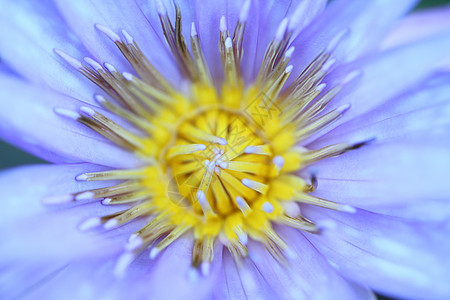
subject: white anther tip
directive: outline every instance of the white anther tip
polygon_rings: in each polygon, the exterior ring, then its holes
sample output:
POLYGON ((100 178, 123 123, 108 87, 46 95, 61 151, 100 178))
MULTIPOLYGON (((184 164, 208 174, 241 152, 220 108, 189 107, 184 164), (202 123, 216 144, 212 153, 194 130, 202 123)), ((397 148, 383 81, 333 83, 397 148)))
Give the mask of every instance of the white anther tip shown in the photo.
POLYGON ((274 165, 275 165, 280 168, 284 166, 285 161, 283 157, 281 156, 275 156, 273 159, 273 161, 274 165))
POLYGON ((336 109, 336 111, 342 114, 346 112, 349 108, 350 110, 351 105, 349 104, 345 104, 341 106, 336 109))
POLYGON ((236 199, 236 203, 239 204, 237 205, 241 207, 244 206, 245 202, 243 198, 241 196, 237 196, 236 199))
POLYGON ((98 71, 99 70, 103 69, 101 65, 91 58, 90 57, 86 57, 85 56, 84 61, 88 64, 94 69, 98 71))
POLYGON ((293 65, 290 65, 286 67, 285 72, 286 73, 291 73, 293 69, 293 65))
POLYGON ((88 192, 83 192, 75 196, 75 200, 79 201, 84 200, 90 200, 94 199, 95 194, 92 192, 86 191, 88 192))
POLYGON ((361 75, 361 71, 359 70, 355 70, 351 72, 346 76, 344 78, 341 82, 341 85, 345 85, 349 83, 361 75))
POLYGON ((221 167, 219 168, 226 169, 229 167, 229 163, 227 162, 220 162, 219 166, 221 167))
POLYGON ((56 48, 55 47, 54 52, 68 63, 73 67, 78 70, 83 68, 83 66, 81 62, 68 54, 65 52, 56 48))
POLYGON ((286 18, 284 18, 281 22, 277 29, 275 37, 275 39, 279 41, 283 39, 287 28, 288 23, 288 19, 286 18))
POLYGON ((129 252, 126 252, 121 255, 120 255, 118 259, 115 267, 113 272, 115 276, 120 278, 124 275, 125 271, 129 265, 133 262, 134 258, 134 254, 129 252))
POLYGON ((220 20, 220 31, 223 32, 227 31, 227 25, 225 16, 222 16, 220 20))
POLYGON ((297 254, 292 250, 290 248, 286 248, 284 251, 284 252, 288 258, 292 259, 296 259, 297 258, 297 254))
POLYGON ((84 231, 86 231, 94 228, 101 225, 101 221, 100 218, 96 217, 92 217, 87 219, 78 226, 79 230, 84 231))
POLYGON ((292 46, 286 50, 285 54, 285 58, 291 58, 294 51, 295 51, 295 47, 293 46, 292 46))
POLYGON ((227 145, 227 140, 223 138, 219 138, 218 141, 219 144, 222 145, 227 145))
POLYGON ((199 273, 197 269, 192 267, 193 268, 190 268, 187 275, 188 275, 188 279, 191 284, 198 282, 199 277, 199 273))
POLYGON ((55 113, 56 113, 61 116, 67 117, 71 119, 76 120, 80 118, 81 118, 80 114, 74 111, 63 108, 54 108, 55 113))
POLYGON ((150 252, 150 256, 149 254, 150 259, 153 259, 151 260, 155 259, 160 252, 161 251, 157 248, 153 248, 150 252))
POLYGON ((248 187, 249 186, 253 183, 252 182, 250 179, 245 178, 241 180, 242 184, 248 187))
POLYGON ((191 25, 191 36, 194 37, 198 35, 195 24, 195 22, 192 22, 191 25))
POLYGON ((251 4, 251 0, 246 0, 242 7, 240 12, 239 19, 240 22, 244 22, 246 21, 248 17, 251 4))
POLYGON ((256 147, 254 146, 248 146, 244 149, 244 153, 247 154, 251 154, 255 152, 256 151, 256 147))
POLYGON ((327 84, 323 83, 319 85, 316 87, 316 91, 318 92, 321 92, 325 89, 326 85, 327 84))
POLYGON ((139 237, 139 235, 135 233, 131 234, 128 240, 129 243, 138 237, 139 237))
POLYGON ((322 70, 325 71, 329 71, 334 64, 335 64, 336 60, 334 59, 330 59, 322 66, 322 70))
POLYGON ((201 151, 203 151, 207 149, 207 146, 203 144, 200 144, 196 146, 197 149, 201 151))
POLYGON ((104 229, 111 229, 117 226, 118 224, 118 220, 116 219, 111 219, 109 220, 103 225, 104 229))
POLYGON ((162 15, 166 15, 167 13, 166 7, 165 7, 164 3, 160 0, 156 0, 156 7, 158 14, 162 15))
POLYGON ((227 37, 225 41, 225 46, 228 50, 229 49, 231 48, 233 44, 232 45, 232 41, 231 37, 227 37))
POLYGON ((203 276, 208 276, 210 273, 210 268, 211 264, 208 262, 202 262, 200 266, 201 272, 203 276))
POLYGON ((116 73, 117 71, 117 70, 112 64, 108 63, 104 63, 105 68, 111 73, 116 73))
POLYGON ((329 43, 326 49, 326 52, 332 52, 342 40, 343 37, 348 34, 350 30, 347 28, 342 30, 329 42, 329 43))
POLYGON ((58 195, 46 197, 41 200, 42 203, 45 204, 60 204, 69 202, 73 201, 73 195, 69 194, 64 194, 66 195, 58 195))
POLYGON ((134 39, 132 37, 126 30, 123 30, 121 31, 126 40, 128 44, 132 44, 134 43, 134 39))
POLYGON ((248 237, 247 234, 243 233, 241 234, 239 234, 238 237, 239 242, 244 245, 247 245, 248 241, 248 237))
POLYGON ((74 178, 78 181, 87 181, 89 177, 87 177, 89 176, 85 174, 81 174, 77 176, 74 178))
POLYGON ((126 72, 123 72, 122 74, 125 79, 131 81, 132 81, 134 76, 130 73, 126 72))
POLYGON ((269 202, 264 202, 262 206, 263 211, 267 213, 271 213, 275 210, 274 209, 273 205, 269 202))
POLYGON ((80 111, 82 112, 90 117, 94 117, 96 114, 96 112, 92 109, 88 107, 82 106, 84 107, 80 107, 80 111))
POLYGON ((126 244, 125 245, 125 249, 129 251, 133 251, 137 249, 143 245, 143 239, 139 237, 136 237, 136 238, 130 241, 126 244))
POLYGON ((197 193, 197 198, 198 200, 201 204, 206 203, 206 197, 205 193, 201 190, 198 190, 197 193))
POLYGON ((316 225, 318 229, 325 230, 332 230, 336 229, 337 225, 334 221, 327 219, 323 219, 315 222, 316 225))
POLYGON ((120 38, 113 30, 106 26, 99 24, 95 24, 95 27, 109 37, 113 42, 117 42, 120 41, 120 38))
POLYGON ((100 202, 104 205, 109 205, 111 203, 112 199, 110 198, 106 198, 104 199, 100 202))
POLYGON ((342 211, 345 212, 352 213, 356 213, 356 209, 352 206, 348 205, 343 205, 341 208, 342 211))
POLYGON ((102 103, 106 102, 106 100, 104 96, 100 95, 95 95, 94 97, 97 102, 101 104, 102 103))

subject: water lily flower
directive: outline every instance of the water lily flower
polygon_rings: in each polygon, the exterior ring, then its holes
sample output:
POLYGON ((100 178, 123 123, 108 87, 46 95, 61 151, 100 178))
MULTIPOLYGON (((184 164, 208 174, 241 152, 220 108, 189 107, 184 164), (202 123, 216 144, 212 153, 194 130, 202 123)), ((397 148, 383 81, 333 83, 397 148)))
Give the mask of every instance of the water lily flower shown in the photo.
POLYGON ((396 1, 310 0, 177 0, 44 1, 2 1, 0 41, 0 136, 8 142, 54 164, 23 167, 0 172, 1 201, 0 220, 0 297, 6 299, 27 298, 34 299, 375 299, 372 291, 409 299, 441 299, 450 297, 450 213, 448 175, 449 166, 450 76, 447 65, 450 52, 449 8, 407 16, 417 1, 409 0, 396 1))

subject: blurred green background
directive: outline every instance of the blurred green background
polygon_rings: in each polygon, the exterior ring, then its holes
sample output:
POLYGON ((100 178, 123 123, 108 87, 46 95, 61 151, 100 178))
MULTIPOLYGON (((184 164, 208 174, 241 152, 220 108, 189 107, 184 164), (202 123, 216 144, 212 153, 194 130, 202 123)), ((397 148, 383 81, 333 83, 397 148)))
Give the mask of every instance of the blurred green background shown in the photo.
MULTIPOLYGON (((41 163, 45 163, 45 162, 22 151, 1 141, 0 142, 0 169, 4 169, 12 167, 21 165, 41 163)), ((450 0, 424 0, 419 3, 416 9, 423 9, 439 5, 450 4, 450 0)), ((387 300, 392 299, 381 296, 377 297, 381 300, 387 300)), ((364 0, 354 0, 357 1, 366 1, 364 0)), ((400 0, 392 0, 395 1, 402 1, 400 0)))

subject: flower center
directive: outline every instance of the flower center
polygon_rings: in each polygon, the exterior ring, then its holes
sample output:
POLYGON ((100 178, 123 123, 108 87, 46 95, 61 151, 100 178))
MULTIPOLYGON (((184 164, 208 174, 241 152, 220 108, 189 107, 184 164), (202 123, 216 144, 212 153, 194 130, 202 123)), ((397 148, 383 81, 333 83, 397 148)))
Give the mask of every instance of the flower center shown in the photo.
POLYGON ((264 138, 259 134, 257 129, 243 114, 219 109, 210 109, 197 114, 195 116, 182 121, 178 127, 176 138, 168 149, 165 156, 169 172, 176 186, 176 190, 170 191, 169 196, 174 201, 182 201, 197 213, 212 217, 215 216, 223 218, 237 211, 245 213, 250 209, 249 207, 259 196, 267 193, 270 171, 271 160, 273 155, 269 145, 265 143, 264 138))
POLYGON ((76 179, 80 181, 109 180, 123 180, 119 185, 46 199, 48 203, 100 199, 103 205, 128 205, 126 210, 109 215, 87 220, 79 227, 84 230, 101 225, 106 229, 112 229, 140 217, 148 219, 148 223, 130 236, 126 249, 117 264, 117 273, 122 273, 138 254, 149 247, 151 259, 183 234, 193 234, 192 264, 206 274, 213 257, 213 246, 219 239, 237 262, 248 255, 246 245, 249 238, 261 243, 282 264, 290 252, 288 246, 271 226, 276 223, 313 233, 321 232, 317 226, 302 216, 299 204, 308 204, 351 213, 354 208, 309 195, 317 186, 315 175, 303 176, 298 172, 306 166, 322 159, 339 155, 364 144, 337 144, 313 150, 302 147, 307 139, 342 116, 349 107, 348 105, 326 111, 327 106, 346 84, 358 76, 358 72, 349 73, 341 82, 325 91, 326 85, 322 81, 334 63, 330 53, 346 33, 339 34, 289 85, 285 86, 293 68, 288 64, 294 49, 288 45, 293 33, 286 19, 282 21, 272 42, 268 46, 259 72, 253 83, 244 83, 240 66, 243 53, 243 40, 250 1, 245 1, 234 31, 230 36, 225 17, 220 20, 219 50, 224 74, 222 85, 216 83, 207 66, 195 24, 191 26, 191 55, 182 35, 181 11, 176 6, 176 21, 173 25, 163 4, 158 1, 158 11, 166 41, 189 88, 178 89, 157 70, 145 56, 131 35, 122 30, 123 39, 106 26, 97 25, 97 29, 106 34, 116 45, 138 74, 122 73, 108 63, 102 65, 89 58, 85 58, 87 65, 59 50, 55 52, 102 89, 107 96, 96 95, 96 100, 103 109, 128 125, 120 125, 94 107, 80 107, 80 113, 59 108, 55 109, 58 114, 77 120, 121 147, 140 156, 146 165, 138 169, 117 170, 80 174, 76 179))

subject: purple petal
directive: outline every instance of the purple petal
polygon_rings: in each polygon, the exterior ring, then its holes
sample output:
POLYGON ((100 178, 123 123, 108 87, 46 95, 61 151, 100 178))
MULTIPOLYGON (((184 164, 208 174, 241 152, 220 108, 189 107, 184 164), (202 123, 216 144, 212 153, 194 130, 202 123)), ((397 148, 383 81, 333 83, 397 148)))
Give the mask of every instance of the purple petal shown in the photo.
POLYGON ((0 31, 0 39, 6 42, 0 43, 0 51, 2 59, 15 70, 31 82, 52 88, 58 91, 87 102, 92 102, 92 97, 96 89, 94 85, 73 69, 54 53, 53 48, 59 48, 76 57, 82 57, 88 54, 81 44, 68 28, 56 11, 52 4, 47 1, 8 1, 3 4, 0 14, 3 25, 7 30, 0 31))
POLYGON ((382 49, 386 49, 413 42, 447 31, 450 27, 450 6, 440 6, 436 8, 416 11, 399 22, 394 29, 385 39, 382 44, 382 49))
POLYGON ((148 22, 136 1, 116 0, 99 1, 87 0, 73 1, 69 2, 60 0, 55 0, 56 4, 66 21, 85 46, 100 63, 107 62, 113 64, 119 71, 131 71, 131 68, 113 42, 106 37, 102 32, 95 28, 96 24, 106 26, 120 36, 122 30, 126 30, 137 43, 148 59, 164 74, 175 81, 179 79, 179 74, 177 69, 170 57, 167 47, 148 22))
MULTIPOLYGON (((381 54, 346 65, 337 69, 324 79, 330 87, 340 83, 344 77, 349 75, 351 71, 358 70, 361 72, 361 76, 346 86, 342 92, 331 102, 332 108, 336 108, 345 105, 350 105, 350 109, 344 113, 343 117, 326 128, 327 132, 341 124, 370 111, 392 99, 411 90, 417 85, 421 84, 435 72, 442 61, 449 56, 448 49, 450 45, 450 34, 445 35, 422 41, 418 43, 397 48, 387 51, 381 54)), ((319 136, 323 135, 323 131, 310 139, 313 140, 319 136)))
POLYGON ((223 255, 222 282, 214 291, 214 299, 265 299, 275 299, 277 296, 270 285, 262 276, 258 268, 258 266, 249 261, 243 261, 238 267, 229 252, 225 251, 223 255))
POLYGON ((445 179, 450 168, 449 151, 449 144, 444 145, 429 143, 425 140, 420 140, 415 142, 373 144, 354 151, 349 152, 338 157, 325 160, 318 163, 313 166, 318 177, 318 187, 314 194, 319 197, 342 203, 345 203, 373 211, 380 211, 400 216, 428 219, 440 219, 448 217, 450 213, 450 206, 446 200, 450 191, 445 179), (406 207, 412 211, 417 211, 416 204, 423 208, 425 200, 430 201, 433 206, 425 210, 419 215, 414 216, 401 210, 406 207), (440 206, 439 214, 433 209, 440 206))
POLYGON ((381 106, 339 126, 310 145, 313 148, 319 148, 332 144, 342 142, 355 143, 367 140, 372 138, 376 138, 377 142, 407 139, 408 138, 443 134, 444 133, 440 128, 445 127, 450 121, 450 87, 448 84, 450 81, 450 73, 442 73, 426 80, 424 84, 419 85, 416 89, 399 97, 394 97, 381 106))
POLYGON ((442 74, 431 79, 415 91, 394 99, 376 109, 340 126, 314 142, 310 147, 314 149, 341 142, 356 143, 376 138, 375 142, 353 152, 344 154, 340 157, 326 160, 315 165, 321 179, 316 195, 347 203, 373 211, 398 216, 415 219, 427 219, 442 220, 450 216, 450 207, 447 203, 448 189, 443 179, 449 166, 448 153, 448 132, 450 116, 449 74, 442 74))
POLYGON ((19 298, 27 296, 33 299, 109 299, 113 300, 128 299, 146 299, 150 291, 148 284, 148 269, 151 269, 151 261, 141 262, 146 264, 147 272, 135 272, 135 270, 129 270, 122 279, 117 277, 113 274, 116 258, 104 258, 77 260, 63 265, 47 264, 31 265, 23 266, 17 265, 11 269, 12 272, 17 273, 15 277, 10 280, 11 288, 3 295, 9 298, 19 298), (19 267, 20 272, 16 272, 19 267))
POLYGON ((213 290, 218 283, 220 271, 222 267, 222 246, 218 244, 215 248, 214 257, 210 270, 210 274, 206 276, 201 274, 191 266, 192 259, 193 238, 190 233, 181 237, 171 244, 164 252, 159 255, 150 275, 148 283, 149 293, 153 299, 210 299, 213 290))
POLYGON ((7 201, 4 200, 1 220, 0 222, 9 222, 21 220, 30 216, 44 214, 48 212, 48 208, 39 201, 46 197, 62 195, 79 192, 90 189, 103 187, 111 185, 111 182, 91 181, 93 182, 79 182, 75 180, 76 176, 87 172, 102 171, 107 168, 89 164, 72 164, 70 165, 38 165, 14 168, 0 172, 0 185, 2 188, 2 194, 7 201))
POLYGON ((66 263, 73 259, 84 257, 95 257, 112 255, 123 248, 124 239, 119 236, 115 237, 80 231, 78 226, 86 219, 116 212, 124 207, 106 207, 97 202, 80 205, 69 205, 54 207, 45 207, 41 202, 45 197, 59 196, 108 185, 100 182, 80 183, 76 182, 75 177, 81 173, 105 169, 100 167, 86 164, 78 165, 44 165, 14 169, 0 173, 0 184, 5 201, 0 220, 1 252, 1 264, 17 262, 17 261, 35 263, 66 263))
POLYGON ((299 0, 291 1, 287 0, 277 1, 272 0, 268 1, 254 0, 252 3, 248 17, 244 39, 244 53, 242 61, 242 70, 244 78, 248 81, 254 80, 262 62, 266 49, 270 42, 275 36, 275 34, 282 20, 286 17, 293 17, 292 25, 295 27, 296 34, 300 31, 312 20, 321 13, 327 1, 319 0, 321 1, 299 0), (307 7, 303 11, 300 6, 307 7), (299 13, 294 15, 294 11, 299 13))
POLYGON ((335 271, 322 256, 299 231, 286 227, 280 227, 276 230, 285 240, 293 252, 295 257, 289 259, 290 267, 287 269, 282 266, 269 255, 266 249, 260 243, 254 243, 250 245, 251 256, 262 275, 281 299, 329 299, 333 298, 340 299, 374 299, 373 294, 369 291, 361 287, 357 287, 348 282, 335 272, 335 271))
POLYGON ((379 292, 396 297, 412 299, 444 299, 450 297, 450 288, 448 284, 450 266, 448 256, 450 250, 449 227, 433 224, 406 222, 399 219, 358 210, 356 214, 348 214, 322 209, 309 207, 304 209, 305 215, 314 222, 333 222, 334 226, 330 226, 320 235, 308 235, 309 240, 342 275, 351 280, 367 285, 379 292))
POLYGON ((75 121, 58 115, 52 110, 56 107, 76 110, 79 102, 74 99, 54 92, 30 85, 17 79, 2 76, 0 82, 1 89, 0 98, 1 104, 0 117, 3 121, 0 125, 0 136, 13 144, 25 149, 34 154, 52 161, 77 161, 88 162, 115 167, 130 167, 142 164, 133 154, 117 147, 91 130, 75 121))
POLYGON ((342 32, 346 30, 349 31, 333 54, 334 58, 341 62, 349 62, 377 48, 373 47, 379 42, 393 25, 394 22, 410 10, 415 4, 417 0, 397 1, 393 2, 388 0, 364 1, 340 0, 330 4, 322 15, 315 20, 310 26, 306 28, 292 44, 298 49, 302 49, 291 60, 298 73, 315 57, 323 50, 327 48, 329 43, 342 32))

